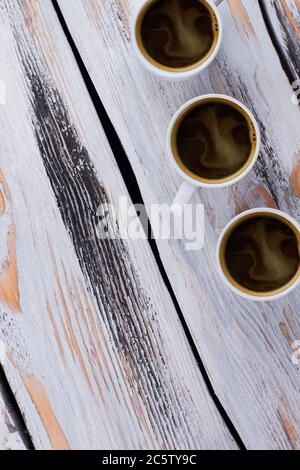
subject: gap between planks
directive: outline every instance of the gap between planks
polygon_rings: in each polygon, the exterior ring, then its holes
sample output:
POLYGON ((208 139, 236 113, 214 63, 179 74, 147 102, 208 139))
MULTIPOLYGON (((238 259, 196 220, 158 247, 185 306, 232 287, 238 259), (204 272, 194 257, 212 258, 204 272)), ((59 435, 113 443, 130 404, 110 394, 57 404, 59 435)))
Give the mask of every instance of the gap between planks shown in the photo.
MULTIPOLYGON (((141 192, 135 175, 126 153, 122 145, 118 135, 111 121, 82 59, 67 25, 62 12, 58 4, 57 0, 52 0, 52 3, 67 40, 70 46, 84 81, 111 148, 133 204, 144 204, 141 192)), ((218 410, 240 450, 246 450, 246 447, 234 426, 234 425, 218 397, 214 389, 189 329, 179 305, 163 264, 158 249, 155 239, 152 236, 152 231, 150 228, 150 237, 148 241, 149 244, 164 282, 173 302, 182 326, 194 356, 207 387, 209 393, 218 410)), ((150 220, 147 217, 147 222, 151 228, 150 220)))
POLYGON ((0 412, 2 411, 2 418, 0 415, 0 420, 4 421, 3 425, 7 427, 7 436, 1 436, 4 442, 0 442, 0 450, 34 450, 34 446, 29 432, 25 423, 24 419, 14 395, 11 389, 2 366, 0 364, 0 412), (1 404, 5 407, 1 410, 1 404))
POLYGON ((180 303, 215 387, 248 447, 295 448, 299 445, 299 426, 297 420, 297 390, 293 385, 298 383, 297 371, 292 367, 289 358, 290 351, 280 331, 280 323, 287 322, 294 336, 299 330, 297 315, 297 292, 283 302, 260 306, 240 301, 226 292, 220 299, 215 293, 218 282, 211 268, 212 251, 216 232, 232 215, 255 204, 276 204, 296 215, 298 206, 292 193, 289 179, 292 156, 298 142, 295 129, 286 131, 284 113, 293 122, 298 122, 298 111, 289 106, 290 88, 280 66, 277 54, 272 45, 257 2, 230 0, 222 6, 226 22, 224 46, 218 59, 208 73, 180 85, 165 84, 142 71, 131 56, 129 22, 136 0, 121 1, 115 0, 106 5, 97 0, 79 1, 70 8, 66 0, 59 0, 69 27, 90 73, 125 147, 138 179, 145 200, 160 198, 173 197, 178 183, 163 159, 165 151, 161 144, 165 127, 171 115, 183 101, 204 92, 227 92, 242 100, 255 112, 261 123, 263 132, 263 149, 255 171, 233 191, 222 191, 223 203, 218 205, 218 194, 201 195, 208 206, 210 224, 207 228, 211 243, 207 249, 207 255, 187 260, 177 245, 167 252, 169 247, 158 245, 180 303), (195 289, 187 299, 182 285, 182 275, 175 276, 176 268, 190 278, 195 289), (156 106, 156 121, 147 123, 147 107, 156 106), (146 126, 150 126, 152 140, 138 137, 146 126), (161 172, 153 178, 152 164, 156 161, 161 163, 161 172), (114 69, 106 60, 107 46, 114 61, 114 69), (126 99, 122 94, 122 85, 126 85, 126 99), (140 94, 141 100, 135 99, 137 89, 140 94), (209 273, 208 282, 201 272, 209 273), (79 35, 78 21, 84 33, 79 35), (140 111, 139 105, 142 100, 144 113, 140 111), (207 314, 200 315, 203 305, 207 314), (165 187, 165 177, 171 183, 165 187), (281 134, 280 145, 276 139, 281 134))

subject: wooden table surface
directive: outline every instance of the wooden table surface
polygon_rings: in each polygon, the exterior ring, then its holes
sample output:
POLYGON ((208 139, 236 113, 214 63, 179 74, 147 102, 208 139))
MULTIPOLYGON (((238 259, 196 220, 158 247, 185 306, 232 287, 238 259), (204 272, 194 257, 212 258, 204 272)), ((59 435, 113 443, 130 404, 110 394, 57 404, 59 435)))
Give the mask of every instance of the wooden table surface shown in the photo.
MULTIPOLYGON (((140 0, 0 0, 0 82, 6 86, 6 103, 0 105, 0 342, 5 350, 0 377, 0 448, 79 449, 300 449, 300 366, 292 363, 293 342, 300 339, 300 289, 281 300, 260 304, 240 299, 224 287, 218 277, 214 261, 217 237, 227 221, 244 209, 263 206, 277 207, 300 219, 300 115, 291 84, 300 77, 300 0, 226 0, 219 6, 224 25, 224 42, 216 61, 199 76, 184 82, 165 82, 144 71, 133 52, 130 35, 131 18, 140 0), (187 99, 210 92, 225 93, 243 101, 258 119, 262 133, 262 149, 255 170, 239 184, 224 190, 198 191, 192 201, 204 203, 206 211, 204 250, 189 253, 181 240, 101 240, 96 234, 98 204, 116 206, 119 196, 130 196, 133 202, 170 204, 181 182, 170 167, 166 157, 165 136, 171 116, 187 99)), ((108 230, 117 230, 120 214, 116 213, 108 230)))

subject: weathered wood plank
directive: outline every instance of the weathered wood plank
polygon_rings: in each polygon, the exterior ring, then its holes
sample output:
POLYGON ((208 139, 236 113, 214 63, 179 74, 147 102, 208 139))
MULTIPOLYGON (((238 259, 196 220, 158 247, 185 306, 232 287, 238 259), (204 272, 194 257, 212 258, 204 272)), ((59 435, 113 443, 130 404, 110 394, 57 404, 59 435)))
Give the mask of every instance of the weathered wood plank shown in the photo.
POLYGON ((290 178, 300 150, 299 111, 291 102, 291 88, 270 38, 257 0, 230 0, 221 4, 220 9, 224 22, 224 43, 217 61, 198 78, 181 83, 164 82, 144 71, 134 54, 130 40, 130 22, 140 0, 113 0, 109 2, 98 0, 79 0, 70 4, 69 0, 59 0, 59 4, 82 57, 130 159, 146 203, 171 203, 180 183, 179 179, 169 166, 165 153, 166 130, 172 115, 185 101, 200 94, 214 91, 227 93, 240 99, 251 108, 261 125, 263 140, 263 148, 256 168, 246 180, 231 189, 197 193, 193 202, 204 200, 207 215, 205 248, 199 253, 187 253, 182 243, 157 241, 160 253, 176 295, 217 393, 243 440, 249 448, 278 449, 300 448, 300 415, 298 402, 300 381, 299 368, 291 362, 293 340, 300 339, 299 290, 284 299, 268 304, 255 304, 237 298, 220 283, 214 264, 216 240, 220 231, 232 217, 243 209, 265 205, 277 206, 299 218, 299 203, 291 187, 290 178))
MULTIPOLYGON (((51 3, 37 0, 1 0, 0 5, 0 41, 8 46, 0 55, 1 79, 7 84, 7 101, 0 113, 1 266, 0 287, 1 337, 7 348, 6 374, 17 399, 36 448, 68 449, 165 448, 237 448, 210 397, 150 250, 147 241, 100 240, 96 233, 98 204, 117 205, 119 195, 127 195, 125 187, 51 3)), ((117 211, 109 230, 118 230, 120 215, 117 211)))
POLYGON ((1 384, 0 386, 0 450, 25 450, 25 446, 21 437, 13 422, 9 411, 7 408, 1 395, 1 384))
POLYGON ((268 16, 268 21, 269 25, 272 29, 272 34, 279 52, 294 81, 300 78, 300 5, 299 0, 270 0, 272 1, 263 0, 262 3, 264 9, 268 16))
MULTIPOLYGON (((271 33, 280 57, 282 61, 284 69, 289 77, 293 89, 291 92, 292 96, 292 100, 295 105, 300 104, 300 2, 297 0, 280 0, 276 2, 263 2, 264 10, 267 16, 269 28, 271 28, 271 33)), ((295 194, 299 199, 300 195, 300 154, 295 157, 294 167, 291 176, 291 183, 295 194)))

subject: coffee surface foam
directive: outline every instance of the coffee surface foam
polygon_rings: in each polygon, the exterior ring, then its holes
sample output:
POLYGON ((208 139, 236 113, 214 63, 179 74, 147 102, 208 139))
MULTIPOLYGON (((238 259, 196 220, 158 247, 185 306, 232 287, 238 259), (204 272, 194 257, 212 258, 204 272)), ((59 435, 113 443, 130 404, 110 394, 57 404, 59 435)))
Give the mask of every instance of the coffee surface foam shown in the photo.
POLYGON ((267 217, 257 217, 246 220, 236 227, 229 237, 225 250, 225 260, 227 268, 232 277, 242 286, 252 291, 261 292, 266 292, 278 289, 284 286, 293 278, 297 271, 299 266, 299 260, 298 241, 296 235, 292 229, 279 219, 267 217))
POLYGON ((146 13, 142 24, 141 33, 143 43, 145 48, 149 55, 159 63, 163 65, 175 68, 185 67, 193 64, 204 58, 212 46, 214 39, 214 33, 211 15, 207 8, 197 0, 157 0, 149 9, 146 13))
POLYGON ((190 111, 183 119, 179 127, 177 135, 177 147, 179 156, 183 164, 193 173, 201 177, 208 179, 215 179, 224 178, 234 174, 246 163, 251 153, 252 144, 251 143, 249 124, 243 114, 233 107, 227 104, 220 102, 201 104, 190 111))

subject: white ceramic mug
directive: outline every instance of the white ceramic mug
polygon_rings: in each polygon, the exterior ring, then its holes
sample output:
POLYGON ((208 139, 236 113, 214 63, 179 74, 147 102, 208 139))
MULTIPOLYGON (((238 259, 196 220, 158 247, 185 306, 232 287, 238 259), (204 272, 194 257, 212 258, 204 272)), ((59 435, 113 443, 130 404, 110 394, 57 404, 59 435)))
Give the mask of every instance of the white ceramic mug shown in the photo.
POLYGON ((167 151, 171 164, 184 180, 173 202, 172 207, 181 206, 188 203, 197 188, 223 188, 238 182, 250 172, 256 162, 260 150, 261 138, 259 127, 257 122, 250 110, 240 102, 234 98, 219 94, 208 94, 193 99, 184 104, 176 113, 172 119, 167 132, 167 151), (197 104, 203 102, 209 102, 212 101, 219 101, 234 105, 244 113, 252 124, 253 132, 255 135, 256 143, 255 150, 251 158, 247 160, 246 164, 235 174, 227 178, 216 180, 206 180, 193 175, 187 168, 183 169, 174 152, 173 140, 176 127, 181 120, 183 115, 191 108, 191 109, 197 104))
POLYGON ((230 274, 227 268, 224 259, 227 241, 232 230, 244 220, 246 220, 254 216, 274 216, 288 225, 294 232, 298 241, 298 249, 300 254, 300 226, 297 221, 284 212, 278 210, 267 208, 250 209, 242 213, 233 218, 227 225, 222 232, 219 238, 217 246, 217 265, 219 274, 224 283, 236 294, 248 300, 259 301, 269 301, 281 298, 289 293, 299 285, 300 281, 300 264, 297 272, 288 283, 273 291, 265 292, 255 292, 241 286, 230 274))
POLYGON ((223 0, 217 0, 214 2, 211 0, 199 0, 211 10, 218 24, 218 37, 213 49, 210 53, 208 57, 188 67, 183 67, 182 70, 178 69, 173 69, 158 63, 149 55, 143 46, 141 39, 140 41, 138 31, 141 26, 142 19, 149 6, 157 0, 143 0, 134 17, 132 25, 132 41, 134 49, 141 62, 147 69, 149 71, 158 75, 163 78, 171 80, 181 80, 189 78, 201 72, 210 65, 215 58, 221 46, 223 33, 223 29, 221 17, 217 7, 223 0))

